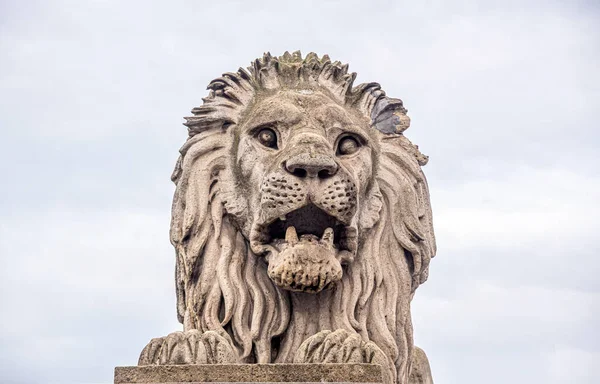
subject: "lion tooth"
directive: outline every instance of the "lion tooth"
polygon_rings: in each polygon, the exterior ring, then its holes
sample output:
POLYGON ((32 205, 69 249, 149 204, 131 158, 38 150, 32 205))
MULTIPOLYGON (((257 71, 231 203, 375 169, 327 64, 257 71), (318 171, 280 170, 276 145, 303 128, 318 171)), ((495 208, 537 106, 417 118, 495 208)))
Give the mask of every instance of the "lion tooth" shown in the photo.
POLYGON ((279 220, 284 221, 286 220, 286 216, 284 215, 283 215, 279 217, 279 220))
POLYGON ((299 241, 298 236, 296 230, 294 226, 289 226, 288 228, 287 226, 285 238, 286 242, 291 243, 296 243, 299 241))
POLYGON ((328 227, 329 228, 326 228, 321 239, 321 240, 329 245, 333 246, 334 238, 334 232, 332 228, 328 227))

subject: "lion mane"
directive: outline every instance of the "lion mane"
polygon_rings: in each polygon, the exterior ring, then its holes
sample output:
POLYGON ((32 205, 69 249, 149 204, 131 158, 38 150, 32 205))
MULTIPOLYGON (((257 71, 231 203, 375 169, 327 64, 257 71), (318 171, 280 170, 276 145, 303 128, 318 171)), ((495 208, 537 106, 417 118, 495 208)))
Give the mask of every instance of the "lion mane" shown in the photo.
POLYGON ((203 105, 192 110, 193 116, 185 118, 189 136, 182 148, 172 178, 176 186, 173 204, 170 237, 176 251, 176 283, 178 320, 183 323, 185 331, 195 329, 205 332, 211 330, 226 331, 231 337, 242 362, 253 363, 292 362, 294 354, 307 335, 314 331, 316 317, 323 329, 345 329, 359 334, 363 340, 375 342, 388 357, 396 381, 404 384, 408 379, 413 348, 410 302, 417 287, 427 279, 429 264, 436 251, 427 183, 421 168, 428 160, 402 133, 410 124, 401 100, 389 98, 376 82, 353 86, 356 73, 348 73, 348 66, 311 53, 303 59, 300 52, 286 53, 279 58, 267 54, 253 62, 247 70, 241 68, 235 73, 226 73, 208 85, 209 95, 203 99, 203 105), (356 259, 345 268, 342 280, 332 289, 321 293, 328 298, 328 305, 303 312, 295 311, 302 297, 279 288, 270 280, 264 258, 253 253, 241 229, 248 225, 250 214, 240 191, 243 181, 236 177, 236 162, 232 154, 236 143, 236 127, 258 92, 290 87, 299 88, 302 84, 317 85, 326 90, 343 107, 356 109, 369 118, 380 144, 372 184, 371 214, 360 218, 362 235, 356 259))

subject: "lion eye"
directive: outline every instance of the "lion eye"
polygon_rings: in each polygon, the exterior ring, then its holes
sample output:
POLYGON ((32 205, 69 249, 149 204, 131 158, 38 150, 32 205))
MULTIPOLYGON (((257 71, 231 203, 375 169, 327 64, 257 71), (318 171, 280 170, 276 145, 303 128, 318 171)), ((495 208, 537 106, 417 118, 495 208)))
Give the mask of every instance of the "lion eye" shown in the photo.
POLYGON ((267 147, 277 149, 277 136, 275 132, 271 129, 269 128, 262 128, 258 133, 256 137, 261 144, 267 147))
POLYGON ((360 146, 360 143, 354 137, 350 136, 346 136, 339 141, 338 146, 338 155, 349 155, 357 152, 360 146))

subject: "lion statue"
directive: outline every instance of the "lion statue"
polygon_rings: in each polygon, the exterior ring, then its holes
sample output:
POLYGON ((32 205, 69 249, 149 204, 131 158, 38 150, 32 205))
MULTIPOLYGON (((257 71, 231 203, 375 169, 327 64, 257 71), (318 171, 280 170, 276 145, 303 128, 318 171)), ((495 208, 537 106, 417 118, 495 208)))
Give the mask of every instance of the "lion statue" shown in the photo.
POLYGON ((388 97, 376 82, 352 86, 357 74, 348 72, 348 66, 310 52, 304 59, 299 52, 276 57, 266 54, 248 68, 225 74, 208 84, 209 94, 185 121, 190 135, 182 148, 172 178, 176 185, 173 204, 170 237, 176 251, 176 283, 178 320, 183 323, 183 331, 151 340, 141 353, 139 365, 166 364, 270 363, 373 363, 382 365, 385 383, 432 383, 426 355, 414 346, 410 304, 417 287, 427 279, 430 260, 436 251, 427 183, 421 169, 428 159, 403 134, 410 122, 401 100, 388 97))

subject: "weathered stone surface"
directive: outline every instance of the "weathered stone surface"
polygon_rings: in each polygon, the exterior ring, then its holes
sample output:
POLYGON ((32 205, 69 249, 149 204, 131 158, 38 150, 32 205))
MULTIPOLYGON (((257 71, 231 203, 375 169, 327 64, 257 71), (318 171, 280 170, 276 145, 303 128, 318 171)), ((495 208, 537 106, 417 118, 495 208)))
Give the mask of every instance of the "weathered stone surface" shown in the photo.
POLYGON ((141 353, 138 365, 255 363, 380 363, 385 383, 409 384, 413 365, 413 377, 421 383, 432 383, 425 354, 414 350, 410 303, 418 286, 427 280, 430 262, 436 251, 427 183, 421 168, 428 160, 404 134, 411 123, 401 100, 388 97, 376 82, 354 86, 355 73, 348 73, 348 66, 311 53, 302 59, 300 52, 277 57, 265 54, 247 69, 225 74, 211 83, 203 105, 192 110, 193 116, 186 118, 189 135, 172 176, 176 189, 172 208, 171 241, 176 251, 177 312, 184 331, 151 340, 141 353))
POLYGON ((234 365, 227 364, 223 365, 174 365, 127 367, 116 367, 114 384, 169 383, 234 382, 295 382, 318 383, 322 382, 353 383, 382 383, 381 366, 369 364, 240 364, 234 365))
POLYGON ((413 353, 413 363, 411 369, 409 383, 412 384, 433 384, 432 376, 430 367, 428 359, 425 353, 422 349, 415 346, 413 353))

